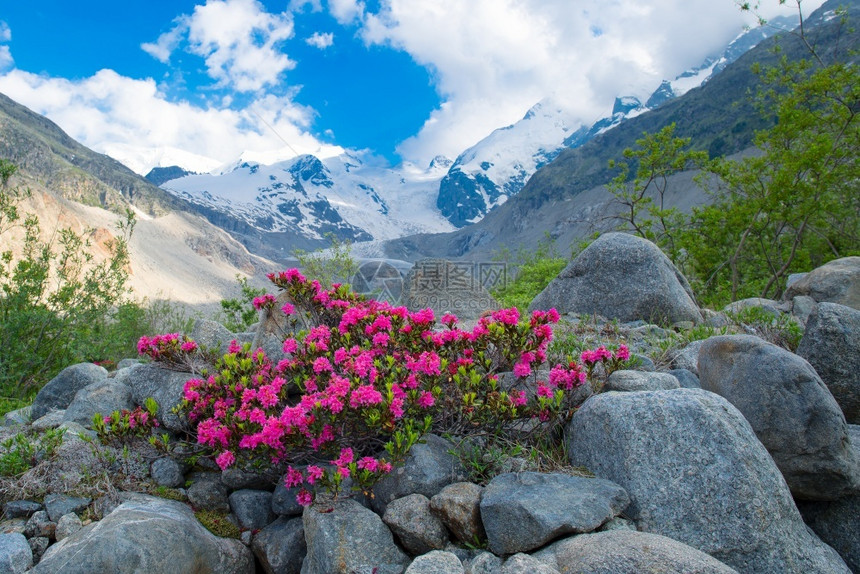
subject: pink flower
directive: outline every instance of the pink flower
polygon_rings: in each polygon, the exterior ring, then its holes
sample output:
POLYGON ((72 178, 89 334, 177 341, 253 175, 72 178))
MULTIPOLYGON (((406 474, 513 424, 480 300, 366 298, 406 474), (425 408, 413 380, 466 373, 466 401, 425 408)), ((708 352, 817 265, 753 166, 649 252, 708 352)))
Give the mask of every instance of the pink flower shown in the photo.
POLYGON ((394 398, 389 406, 389 410, 393 416, 397 419, 401 418, 404 413, 403 404, 404 400, 401 398, 394 398))
POLYGON ((307 482, 312 485, 324 475, 324 471, 321 467, 314 465, 310 465, 306 468, 307 478, 307 482))
POLYGON ((241 345, 234 339, 230 343, 228 350, 228 352, 232 354, 239 353, 242 349, 241 345))
POLYGON ((350 471, 348 467, 338 467, 337 469, 337 473, 344 479, 349 478, 350 474, 350 471))
POLYGON ((276 300, 275 296, 271 294, 265 294, 265 295, 256 297, 252 300, 252 304, 255 309, 258 310, 265 308, 269 308, 273 306, 276 300))
POLYGON ((190 340, 184 342, 180 345, 180 349, 184 352, 192 352, 198 348, 197 342, 190 340))
POLYGON ((548 398, 552 398, 554 395, 553 391, 551 388, 540 382, 539 382, 537 386, 537 395, 548 398))
POLYGON ((527 405, 527 398, 525 392, 515 389, 509 392, 509 399, 513 407, 517 407, 527 405))
POLYGON ((377 460, 372 457, 368 456, 364 457, 357 462, 357 468, 367 470, 370 472, 375 472, 379 469, 379 464, 377 460))
POLYGON ((514 366, 513 371, 514 375, 518 377, 528 377, 531 373, 531 368, 528 362, 519 362, 514 366))
POLYGON ((341 450, 339 458, 338 458, 330 462, 336 466, 343 467, 354 461, 354 454, 352 449, 347 447, 341 450))
POLYGON ((435 403, 435 399, 433 395, 430 391, 423 391, 419 397, 417 401, 418 405, 423 408, 427 408, 431 407, 435 403))
POLYGON ((362 406, 374 405, 381 403, 383 399, 382 394, 371 385, 361 385, 352 392, 350 399, 350 405, 353 409, 362 406))
POLYGON ((286 315, 291 315, 295 313, 295 306, 288 302, 282 306, 281 311, 286 315))
POLYGON ((510 307, 512 308, 499 310, 492 312, 492 318, 501 323, 511 325, 517 325, 519 321, 519 310, 515 307, 510 307))
POLYGON ((630 352, 627 346, 622 344, 615 352, 614 357, 616 359, 624 361, 630 359, 630 352))
POLYGON ((291 488, 303 484, 304 478, 300 470, 295 469, 291 466, 289 466, 286 474, 284 479, 284 483, 287 488, 291 488))
POLYGON ((441 323, 450 327, 458 323, 458 318, 454 315, 449 313, 445 313, 441 318, 441 323))
POLYGON ((313 369, 314 373, 319 374, 323 372, 328 372, 332 371, 332 366, 329 360, 325 357, 318 357, 313 364, 313 369))
POLYGON ((228 450, 223 452, 217 457, 215 462, 222 471, 234 464, 235 460, 235 455, 230 451, 228 450))
POLYGON ((311 493, 307 490, 303 488, 298 492, 296 496, 296 500, 298 504, 304 507, 310 506, 313 502, 313 497, 311 493))

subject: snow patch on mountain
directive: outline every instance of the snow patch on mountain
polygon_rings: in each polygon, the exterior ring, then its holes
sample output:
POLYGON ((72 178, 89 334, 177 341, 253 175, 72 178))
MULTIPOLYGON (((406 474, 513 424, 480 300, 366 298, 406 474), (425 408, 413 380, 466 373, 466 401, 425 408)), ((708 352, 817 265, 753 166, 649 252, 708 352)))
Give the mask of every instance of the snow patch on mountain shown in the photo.
POLYGON ((445 172, 445 162, 441 160, 427 170, 407 163, 396 170, 366 164, 356 155, 342 154, 322 159, 312 155, 304 155, 268 165, 243 159, 204 175, 190 175, 165 182, 161 187, 169 192, 190 202, 204 212, 213 211, 239 219, 257 230, 274 233, 297 232, 310 239, 322 239, 330 232, 342 240, 361 241, 391 239, 414 233, 451 231, 454 227, 441 216, 433 204, 440 180, 445 172))
POLYGON ((103 146, 104 153, 123 164, 139 175, 145 176, 155 168, 164 168, 178 166, 189 172, 200 173, 207 173, 219 167, 222 162, 214 159, 169 146, 150 148, 121 143, 108 143, 103 146))

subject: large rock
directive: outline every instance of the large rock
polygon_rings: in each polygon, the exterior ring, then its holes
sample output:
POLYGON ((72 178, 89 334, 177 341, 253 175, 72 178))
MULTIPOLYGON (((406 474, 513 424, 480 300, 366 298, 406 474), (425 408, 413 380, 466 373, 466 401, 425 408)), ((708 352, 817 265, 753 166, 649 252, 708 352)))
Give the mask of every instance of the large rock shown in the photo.
POLYGON ((604 391, 620 391, 627 392, 651 390, 665 390, 679 388, 681 387, 679 380, 673 375, 668 373, 635 371, 636 370, 620 370, 612 372, 604 385, 604 391))
POLYGON ((816 372, 803 358, 754 336, 739 335, 712 337, 703 344, 699 356, 699 372, 702 388, 723 396, 739 410, 750 423, 758 438, 772 456, 795 497, 813 500, 834 500, 860 487, 860 463, 851 447, 844 415, 831 394, 816 372))
MULTIPOLYGON (((486 311, 500 308, 499 304, 484 287, 485 276, 482 272, 481 263, 477 265, 469 262, 457 262, 440 259, 422 259, 417 262, 407 275, 404 283, 402 304, 412 311, 431 308, 438 318, 447 313, 451 313, 462 319, 477 319, 486 311)), ((486 263, 486 267, 491 270, 501 264, 486 263)))
POLYGON ((440 492, 432 497, 430 501, 430 509, 442 522, 455 537, 464 543, 475 544, 485 537, 481 514, 480 504, 484 488, 474 483, 468 482, 458 482, 444 487, 440 492))
POLYGON ((449 539, 448 532, 440 519, 431 512, 429 499, 425 496, 418 494, 412 494, 389 503, 383 516, 383 521, 392 531, 405 549, 413 555, 420 555, 435 550, 440 550, 444 548, 449 539))
POLYGON ((395 545, 391 532, 384 524, 378 515, 351 499, 342 499, 327 504, 320 502, 306 509, 303 515, 303 521, 307 546, 307 555, 301 570, 301 574, 350 574, 354 572, 401 572, 411 560, 395 545))
POLYGON ((32 406, 31 416, 32 420, 37 420, 46 414, 52 409, 64 410, 69 406, 78 391, 93 383, 107 378, 108 374, 107 370, 100 366, 92 363, 80 363, 64 369, 41 389, 36 396, 32 406))
POLYGON ((803 337, 797 350, 797 354, 803 357, 811 364, 827 386, 842 410, 848 423, 860 425, 860 351, 860 311, 842 305, 824 302, 817 305, 809 317, 803 337))
POLYGON ((458 458, 450 452, 455 448, 450 442, 436 435, 429 434, 424 437, 422 443, 415 444, 410 450, 403 465, 397 467, 374 486, 372 503, 374 510, 380 514, 384 514, 386 505, 393 500, 415 493, 431 498, 445 486, 463 479, 466 473, 458 458))
POLYGON ((835 501, 826 502, 798 501, 798 507, 805 521, 820 538, 836 550, 854 573, 860 573, 860 494, 856 494, 835 501))
POLYGON ((454 553, 438 550, 437 549, 418 557, 412 562, 406 570, 404 574, 466 574, 463 565, 458 557, 454 553))
POLYGON ((602 235, 578 255, 531 303, 530 310, 556 308, 561 314, 569 312, 595 314, 625 322, 639 320, 662 324, 686 321, 701 322, 702 318, 687 280, 657 246, 643 238, 621 233, 607 233, 602 235))
POLYGON ((696 548, 745 573, 802 572, 848 572, 839 555, 807 530, 780 472, 742 414, 725 399, 707 391, 695 389, 623 393, 611 392, 592 397, 575 413, 567 431, 566 441, 572 464, 585 466, 599 476, 625 487, 632 500, 624 514, 636 521, 639 530, 666 536, 696 548))
POLYGON ((299 574, 306 554, 306 545, 304 535, 303 522, 301 518, 291 518, 281 517, 254 535, 251 547, 266 574, 299 574))
POLYGON ((799 295, 808 296, 818 302, 828 302, 841 304, 856 309, 860 309, 860 257, 854 256, 834 260, 812 271, 790 285, 784 293, 784 300, 790 300, 799 295))
POLYGON ((237 540, 216 537, 200 524, 189 507, 179 502, 141 495, 122 504, 100 521, 89 525, 50 547, 34 569, 34 573, 90 574, 94 572, 128 573, 151 572, 186 572, 228 574, 246 574, 255 572, 252 552, 237 540))
POLYGON ((0 534, 0 572, 4 573, 13 574, 23 573, 32 567, 33 563, 33 553, 27 539, 22 533, 10 533, 8 534, 0 534))
POLYGON ((92 428, 93 417, 97 412, 107 417, 114 411, 131 410, 135 407, 131 388, 121 383, 116 383, 110 379, 104 379, 89 385, 78 391, 66 410, 63 418, 64 422, 75 422, 87 428, 92 428))
POLYGON ((623 488, 607 480, 578 477, 557 473, 522 472, 501 474, 492 479, 485 489, 480 504, 481 515, 491 551, 499 555, 504 555, 530 551, 566 534, 588 532, 595 530, 607 521, 621 513, 630 501, 623 488))
POLYGON ((121 381, 132 389, 133 397, 136 404, 143 405, 147 397, 152 397, 159 406, 157 417, 162 425, 168 430, 177 431, 184 431, 187 425, 182 418, 171 411, 182 402, 185 383, 196 376, 190 373, 176 371, 161 367, 155 363, 145 363, 127 368, 121 381))
POLYGON ((648 572, 664 574, 731 574, 737 571, 702 551, 666 537, 649 533, 626 530, 617 530, 590 534, 585 534, 564 539, 536 553, 534 557, 552 567, 562 574, 638 574, 648 572))
POLYGON ((197 343, 202 348, 218 351, 222 354, 228 352, 230 342, 236 337, 228 329, 221 324, 215 321, 206 319, 197 319, 194 323, 189 337, 197 343))

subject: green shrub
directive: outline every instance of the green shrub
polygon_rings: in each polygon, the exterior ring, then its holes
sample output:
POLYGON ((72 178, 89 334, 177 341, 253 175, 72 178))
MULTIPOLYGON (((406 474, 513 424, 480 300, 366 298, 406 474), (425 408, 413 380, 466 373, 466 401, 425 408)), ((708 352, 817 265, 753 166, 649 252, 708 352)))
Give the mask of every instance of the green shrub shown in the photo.
POLYGON ((538 247, 534 252, 520 251, 513 263, 516 273, 514 279, 491 292, 502 307, 516 307, 524 313, 532 301, 564 268, 569 261, 555 251, 552 240, 548 239, 539 243, 538 247))

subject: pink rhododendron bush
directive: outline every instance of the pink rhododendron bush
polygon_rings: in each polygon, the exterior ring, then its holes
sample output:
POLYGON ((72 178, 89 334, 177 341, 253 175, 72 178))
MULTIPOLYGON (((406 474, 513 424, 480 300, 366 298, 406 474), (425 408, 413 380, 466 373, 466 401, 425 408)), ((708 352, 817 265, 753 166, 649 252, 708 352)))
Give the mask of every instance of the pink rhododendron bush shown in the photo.
MULTIPOLYGON (((458 436, 501 435, 526 442, 551 436, 573 414, 573 390, 586 383, 596 363, 615 369, 630 355, 625 346, 613 352, 603 348, 583 352, 581 359, 551 366, 544 381, 536 377, 538 367, 547 362, 547 351, 559 316, 555 310, 534 312, 529 318, 521 318, 516 308, 493 311, 468 330, 459 328, 457 318, 446 314, 437 321, 432 310, 414 311, 359 297, 340 284, 327 289, 293 269, 269 277, 287 296, 264 295, 253 302, 268 314, 284 313, 294 328, 283 336, 283 355, 276 361, 260 350, 234 344, 200 378, 188 380, 178 412, 186 417, 200 445, 207 447, 221 469, 232 467, 280 470, 288 487, 301 486, 297 500, 308 505, 319 487, 337 493, 348 478, 354 488, 368 489, 402 459, 424 432, 458 436), (504 386, 498 374, 512 371, 511 375, 504 386), (276 301, 290 300, 278 308, 276 301)), ((153 358, 179 363, 181 353, 199 353, 196 345, 182 337, 164 336, 141 339, 140 352, 153 358)))

